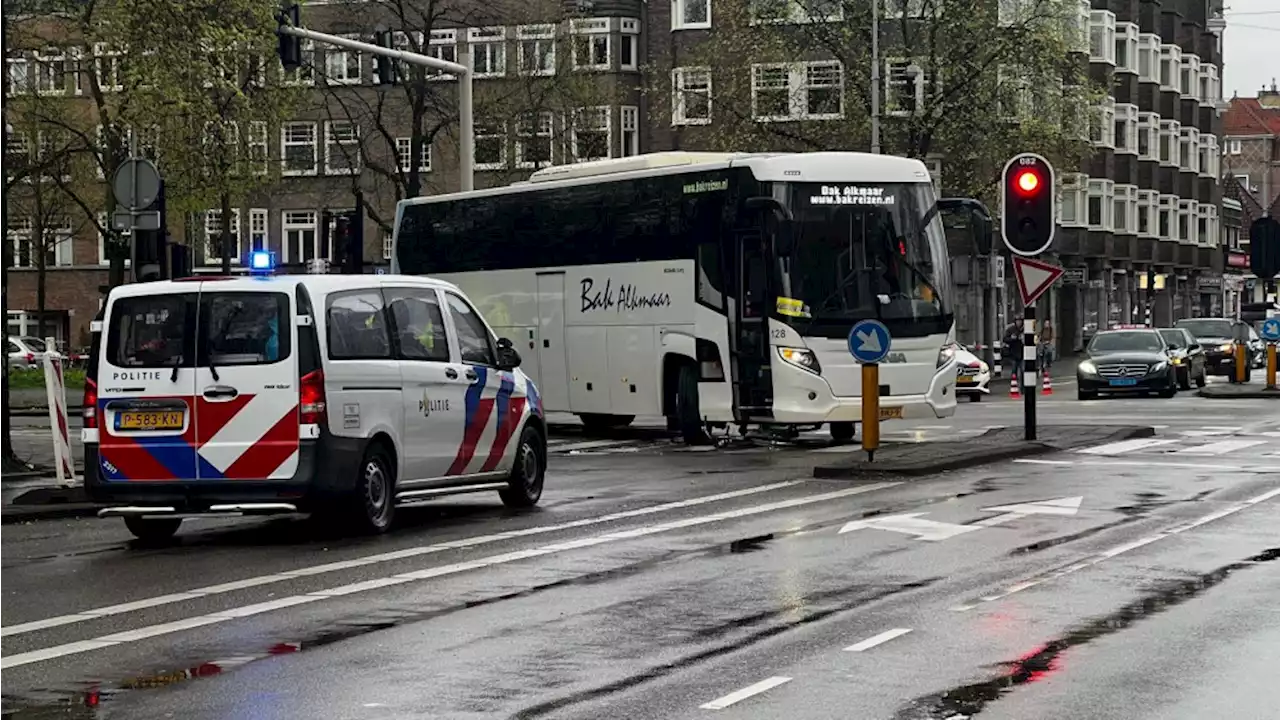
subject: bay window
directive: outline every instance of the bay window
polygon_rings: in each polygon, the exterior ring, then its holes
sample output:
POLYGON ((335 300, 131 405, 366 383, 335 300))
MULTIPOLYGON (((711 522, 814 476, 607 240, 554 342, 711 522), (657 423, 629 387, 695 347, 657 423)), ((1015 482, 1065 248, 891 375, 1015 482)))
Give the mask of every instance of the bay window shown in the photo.
POLYGON ((1179 92, 1179 75, 1181 66, 1182 52, 1180 47, 1174 44, 1162 44, 1160 51, 1160 77, 1159 82, 1161 91, 1174 92, 1179 92))
POLYGON ((1160 117, 1155 113, 1141 112, 1138 118, 1138 134, 1137 141, 1139 160, 1158 161, 1159 157, 1158 149, 1159 141, 1160 117))
POLYGON ((1218 67, 1214 65, 1208 65, 1208 74, 1209 78, 1208 95, 1204 100, 1204 104, 1209 105, 1214 105, 1222 99, 1221 94, 1221 87, 1218 67))
POLYGON ((1138 74, 1141 82, 1160 83, 1160 36, 1156 34, 1140 34, 1138 41, 1138 74))
POLYGON ((1200 233, 1199 244, 1210 247, 1220 245, 1218 209, 1214 204, 1198 204, 1199 228, 1200 233))
POLYGON ((1178 196, 1172 195, 1160 195, 1158 199, 1158 225, 1157 230, 1159 239, 1169 241, 1176 240, 1176 225, 1178 196))
POLYGON ((1199 174, 1203 177, 1218 178, 1220 173, 1220 164, 1221 160, 1217 136, 1205 133, 1201 135, 1200 141, 1201 155, 1199 174))
POLYGON ((1133 104, 1123 104, 1115 104, 1114 139, 1116 153, 1125 154, 1138 154, 1138 106, 1133 104))
POLYGON ((1179 242, 1186 243, 1194 242, 1193 231, 1196 221, 1196 217, 1197 203, 1193 200, 1184 200, 1180 199, 1177 204, 1177 238, 1179 242))
POLYGON ((1179 167, 1179 141, 1181 126, 1177 120, 1161 120, 1160 124, 1159 147, 1159 161, 1162 166, 1179 167))
POLYGON ((1185 127, 1180 129, 1179 142, 1179 167, 1182 171, 1199 173, 1199 161, 1200 157, 1199 150, 1200 135, 1199 130, 1193 127, 1185 127))
POLYGON ((1112 65, 1116 65, 1116 39, 1117 31, 1115 14, 1108 10, 1092 10, 1090 17, 1090 61, 1112 65))
POLYGON ((1107 97, 1095 110, 1095 114, 1090 132, 1090 140, 1094 146, 1113 148, 1116 146, 1115 128, 1116 106, 1113 98, 1107 97))
POLYGON ((1138 189, 1136 185, 1119 184, 1114 186, 1113 221, 1114 232, 1121 234, 1136 234, 1138 223, 1138 189))
POLYGON ((1136 232, 1139 237, 1151 238, 1158 237, 1156 218, 1158 210, 1158 193, 1153 190, 1137 190, 1137 225, 1136 232))
POLYGON ((1181 62, 1179 81, 1179 91, 1183 99, 1190 99, 1196 96, 1198 89, 1198 81, 1200 66, 1200 58, 1194 54, 1184 55, 1181 62))
POLYGON ((1088 183, 1087 223, 1090 230, 1099 231, 1113 231, 1114 182, 1110 180, 1096 180, 1090 179, 1088 183))
POLYGON ((1088 196, 1088 175, 1073 173, 1061 176, 1059 201, 1058 206, 1058 223, 1064 227, 1088 227, 1086 211, 1088 196))
POLYGON ((1117 23, 1116 30, 1115 43, 1116 72, 1138 74, 1138 47, 1139 29, 1137 23, 1117 23))

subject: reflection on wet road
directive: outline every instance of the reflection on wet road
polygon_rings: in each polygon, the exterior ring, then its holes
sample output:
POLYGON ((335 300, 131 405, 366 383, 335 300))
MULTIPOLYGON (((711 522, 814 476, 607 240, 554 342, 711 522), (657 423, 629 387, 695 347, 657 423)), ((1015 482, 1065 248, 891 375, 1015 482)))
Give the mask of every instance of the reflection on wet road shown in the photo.
MULTIPOLYGON (((133 547, 117 524, 88 519, 5 526, 2 678, 6 718, 702 718, 706 717, 955 720, 962 718, 1142 720, 1213 717, 1274 720, 1280 589, 1280 470, 1280 414, 1261 406, 1227 429, 1165 428, 1153 442, 1050 455, 905 481, 880 476, 847 482, 811 480, 812 453, 563 453, 549 478, 545 505, 525 514, 475 496, 406 512, 394 533, 378 538, 341 538, 304 520, 197 522, 169 547, 133 547), (1230 453, 1180 453, 1216 444, 1230 453)), ((1164 411, 1154 403, 1126 403, 1127 413, 1164 411)))

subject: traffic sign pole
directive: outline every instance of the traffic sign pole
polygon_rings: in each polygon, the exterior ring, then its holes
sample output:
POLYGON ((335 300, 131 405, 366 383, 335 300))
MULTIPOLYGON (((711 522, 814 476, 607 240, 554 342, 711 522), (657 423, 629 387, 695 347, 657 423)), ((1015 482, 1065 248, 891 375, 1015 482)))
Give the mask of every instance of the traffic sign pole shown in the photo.
POLYGON ((869 461, 874 459, 874 453, 879 444, 879 427, 880 419, 878 365, 889 353, 892 341, 887 326, 876 320, 862 320, 855 324, 849 333, 848 346, 851 355, 862 367, 861 407, 862 411, 862 449, 867 452, 869 461))
POLYGON ((1025 441, 1035 441, 1037 436, 1036 399, 1037 367, 1036 369, 1037 349, 1035 338, 1036 310, 1034 301, 1025 305, 1024 311, 1023 372, 1022 385, 1024 400, 1024 413, 1025 441))
POLYGON ((1260 335, 1267 343, 1266 354, 1266 378, 1267 388, 1274 390, 1277 386, 1277 344, 1280 340, 1280 318, 1269 318, 1262 323, 1260 335))

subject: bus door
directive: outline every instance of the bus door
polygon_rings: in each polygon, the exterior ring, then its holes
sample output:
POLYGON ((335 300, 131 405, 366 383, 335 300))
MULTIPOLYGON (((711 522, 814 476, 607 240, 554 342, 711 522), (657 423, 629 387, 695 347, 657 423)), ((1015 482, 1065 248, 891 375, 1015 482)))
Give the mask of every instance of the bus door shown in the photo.
POLYGON ((731 318, 732 325, 730 334, 735 413, 740 423, 763 422, 772 420, 772 400, 771 352, 768 322, 776 291, 770 279, 769 258, 765 237, 755 230, 735 233, 737 251, 729 255, 734 258, 733 276, 737 299, 731 318))

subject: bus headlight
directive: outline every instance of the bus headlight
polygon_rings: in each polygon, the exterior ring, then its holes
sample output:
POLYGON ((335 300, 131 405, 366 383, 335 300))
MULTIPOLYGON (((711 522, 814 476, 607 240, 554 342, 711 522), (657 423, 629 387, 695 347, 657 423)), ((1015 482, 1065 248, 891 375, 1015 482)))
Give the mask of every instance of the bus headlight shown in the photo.
POLYGON ((778 353, 781 359, 787 363, 813 373, 816 375, 821 375, 821 367, 815 355, 811 350, 798 348, 778 347, 778 353))

